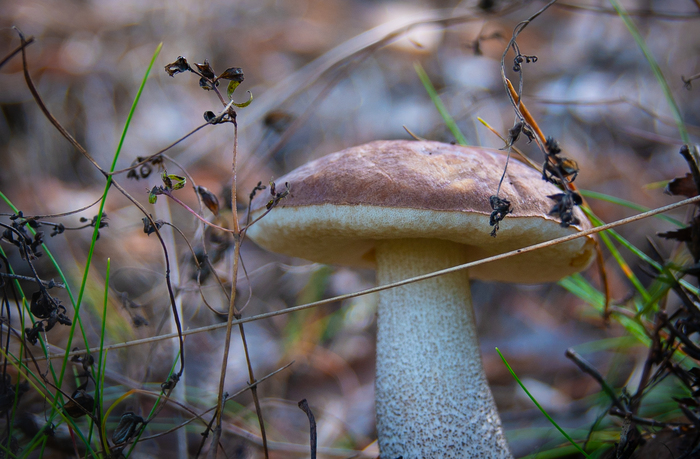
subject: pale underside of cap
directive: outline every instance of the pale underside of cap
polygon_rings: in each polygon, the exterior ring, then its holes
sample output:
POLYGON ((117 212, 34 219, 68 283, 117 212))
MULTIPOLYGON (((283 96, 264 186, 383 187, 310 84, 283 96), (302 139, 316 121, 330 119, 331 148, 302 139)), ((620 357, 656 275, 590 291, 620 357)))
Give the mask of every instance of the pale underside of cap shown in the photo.
MULTIPOLYGON (((268 250, 318 262, 370 268, 375 267, 374 251, 377 241, 395 238, 437 238, 463 243, 470 260, 476 260, 575 233, 589 227, 588 221, 579 209, 574 212, 583 225, 563 229, 557 219, 548 214, 555 202, 546 196, 562 193, 557 187, 543 180, 539 172, 511 158, 499 196, 510 201, 513 211, 501 222, 497 237, 491 237, 489 196, 495 195, 507 159, 504 153, 479 147, 463 147, 427 141, 378 141, 326 156, 299 168, 276 181, 278 188, 288 181, 291 191, 273 210, 246 232, 257 243, 268 250)), ((469 275, 480 279, 528 283, 553 281, 582 270, 590 264, 595 254, 593 239, 586 237, 548 248, 472 268, 469 275)), ((270 197, 262 192, 252 203, 253 218, 263 213, 270 197)))

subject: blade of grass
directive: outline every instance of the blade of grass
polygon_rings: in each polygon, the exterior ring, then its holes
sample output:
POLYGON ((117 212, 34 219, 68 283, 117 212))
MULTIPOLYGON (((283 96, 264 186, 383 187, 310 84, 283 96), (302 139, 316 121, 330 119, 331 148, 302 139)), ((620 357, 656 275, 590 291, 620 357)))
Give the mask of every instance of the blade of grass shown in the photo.
POLYGON ((684 143, 690 145, 690 138, 684 123, 678 106, 674 98, 670 88, 657 62, 651 53, 639 31, 624 7, 620 4, 618 0, 609 0, 613 8, 615 9, 644 55, 656 78, 662 89, 677 126, 681 138, 684 143))
MULTIPOLYGON (((76 304, 75 315, 78 315, 85 290, 89 271, 100 224, 102 220, 107 195, 112 183, 112 177, 108 175, 98 213, 91 243, 89 249, 78 298, 76 304)), ((131 107, 116 151, 110 169, 110 173, 114 170, 127 132, 134 113, 150 73, 162 47, 162 42, 157 47, 153 55, 150 63, 145 73, 131 107)), ((68 354, 66 353, 62 366, 57 386, 61 388, 68 359, 68 354)), ((73 322, 66 346, 66 349, 70 349, 75 325, 75 321, 73 322)))
MULTIPOLYGON (((579 274, 574 274, 559 281, 558 284, 570 292, 594 307, 602 314, 604 311, 605 304, 604 295, 589 283, 584 277, 579 274)), ((635 337, 647 347, 651 345, 651 340, 647 335, 644 326, 640 323, 624 315, 613 312, 612 316, 633 336, 635 337)))
POLYGON ((460 145, 468 145, 467 141, 442 101, 439 96, 429 77, 419 62, 415 62, 414 65, 415 70, 418 76, 445 123, 445 124, 460 145))
MULTIPOLYGON (((12 355, 6 353, 4 349, 0 346, 0 353, 15 369, 18 375, 24 378, 29 385, 43 398, 45 402, 52 406, 52 407, 62 419, 74 429, 85 445, 87 449, 94 457, 98 457, 95 452, 87 442, 85 438, 75 424, 74 420, 67 417, 56 403, 56 398, 51 395, 41 379, 29 371, 29 369, 17 358, 11 359, 12 355), (45 392, 38 386, 41 385, 45 392), (32 375, 33 379, 28 376, 32 375), (22 370, 25 368, 26 372, 22 370)), ((47 438, 45 434, 33 437, 36 439, 47 438)), ((27 448, 27 453, 32 451, 32 448, 27 448)))
POLYGON ((590 456, 567 434, 549 415, 531 394, 517 376, 514 371, 508 363, 498 347, 495 348, 505 365, 513 377, 523 390, 537 407, 555 428, 583 455, 587 458, 590 459, 590 456))
MULTIPOLYGON (((620 198, 597 192, 588 190, 579 189, 580 194, 587 198, 596 199, 626 207, 637 211, 644 212, 650 210, 649 208, 620 198)), ((683 227, 687 226, 683 222, 668 216, 660 214, 655 216, 655 217, 679 227, 683 227)))
POLYGON ((620 252, 615 246, 605 232, 601 232, 599 235, 601 239, 608 249, 617 263, 623 273, 637 290, 644 300, 649 302, 650 296, 646 289, 638 278, 634 273, 627 262, 625 261, 620 252))
MULTIPOLYGON (((125 459, 129 459, 134 449, 138 443, 141 437, 145 431, 145 426, 139 432, 135 439, 133 441, 127 453, 124 457, 125 459)), ((153 405, 149 413, 147 418, 148 420, 152 419, 163 399, 163 394, 162 389, 160 394, 153 405)), ((167 381, 175 372, 176 366, 179 359, 179 351, 173 361, 169 375, 167 381)))
MULTIPOLYGON (((622 245, 644 262, 650 265, 655 269, 660 272, 664 270, 663 266, 647 255, 613 229, 604 231, 618 241, 622 245)), ((601 220, 587 208, 583 207, 582 208, 592 222, 597 226, 606 224, 601 220)), ((699 289, 688 282, 684 280, 678 281, 686 288, 696 295, 700 293, 699 289)))
MULTIPOLYGON (((101 414, 103 406, 103 401, 104 377, 106 365, 106 353, 104 350, 104 342, 106 331, 106 320, 109 295, 109 284, 110 278, 111 258, 107 258, 107 262, 105 278, 105 288, 102 319, 100 339, 100 344, 98 356, 97 374, 95 380, 95 396, 97 412, 97 419, 102 419, 101 414)), ((110 452, 110 448, 106 437, 100 436, 102 447, 105 452, 110 452)), ((92 434, 93 424, 91 424, 90 437, 92 434)))

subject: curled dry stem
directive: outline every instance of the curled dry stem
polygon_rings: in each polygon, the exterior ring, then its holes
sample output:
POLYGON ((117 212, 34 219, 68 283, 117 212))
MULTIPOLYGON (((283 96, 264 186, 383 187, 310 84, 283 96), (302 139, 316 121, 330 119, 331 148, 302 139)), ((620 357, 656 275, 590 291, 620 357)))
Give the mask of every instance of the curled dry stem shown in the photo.
MULTIPOLYGON (((611 293, 610 286, 605 266, 603 252, 598 238, 595 238, 596 262, 598 268, 601 284, 603 287, 605 298, 605 304, 603 316, 606 321, 608 321, 612 312, 610 311, 611 297, 611 293)), ((510 80, 506 79, 506 84, 508 91, 509 97, 518 104, 523 118, 533 130, 537 137, 539 146, 546 144, 546 137, 536 121, 529 111, 511 83, 510 80)), ((568 187, 575 192, 579 190, 574 183, 566 181, 562 179, 561 183, 568 187)), ((582 204, 590 209, 590 207, 585 197, 581 196, 582 200, 582 204)), ((532 165, 532 161, 528 160, 528 164, 532 165)))

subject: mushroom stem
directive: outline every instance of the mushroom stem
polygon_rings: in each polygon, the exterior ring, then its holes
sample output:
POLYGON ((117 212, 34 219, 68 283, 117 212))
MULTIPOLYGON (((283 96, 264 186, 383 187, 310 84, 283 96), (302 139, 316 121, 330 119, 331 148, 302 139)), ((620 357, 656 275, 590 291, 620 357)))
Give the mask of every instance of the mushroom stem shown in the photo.
MULTIPOLYGON (((378 315, 376 388, 376 404, 378 439, 382 458, 393 459, 401 456, 405 459, 430 458, 511 458, 498 413, 483 370, 470 294, 468 271, 458 272, 380 292, 378 315)), ((468 262, 466 246, 451 241, 423 239, 384 240, 376 245, 377 281, 381 285, 468 262)))

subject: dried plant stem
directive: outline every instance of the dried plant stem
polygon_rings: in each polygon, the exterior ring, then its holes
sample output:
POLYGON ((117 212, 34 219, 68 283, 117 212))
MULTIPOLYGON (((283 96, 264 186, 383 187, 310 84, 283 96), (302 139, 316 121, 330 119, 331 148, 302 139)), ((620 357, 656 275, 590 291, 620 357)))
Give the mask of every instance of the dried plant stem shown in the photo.
MULTIPOLYGON (((654 209, 571 235, 529 246, 494 256, 407 279, 355 292, 284 309, 239 319, 231 322, 232 325, 266 319, 277 316, 350 299, 428 279, 461 270, 472 268, 476 266, 530 252, 591 235, 637 221, 692 204, 700 203, 700 195, 665 206, 654 209)), ((178 334, 170 334, 122 343, 104 347, 109 350, 134 346, 160 340, 176 338, 178 334)), ((230 326, 227 324, 217 324, 184 331, 182 332, 183 336, 215 330, 230 326)), ((85 353, 85 349, 68 353, 69 356, 85 353)), ((99 348, 90 349, 90 352, 97 352, 99 348)))
POLYGON ((216 458, 217 446, 221 436, 221 421, 225 399, 224 393, 225 381, 233 325, 235 318, 239 327, 249 374, 252 394, 260 426, 265 458, 269 457, 263 419, 257 392, 257 386, 249 356, 249 353, 241 317, 235 306, 238 272, 240 261, 240 248, 242 239, 237 210, 237 195, 236 191, 237 179, 236 167, 238 144, 238 126, 234 117, 234 138, 232 168, 232 187, 231 200, 234 235, 234 245, 231 293, 229 299, 228 319, 226 325, 226 335, 219 384, 216 419, 209 457, 216 458))
POLYGON ((506 79, 507 86, 510 95, 519 107, 522 115, 525 120, 533 129, 537 135, 541 143, 544 144, 546 140, 545 136, 543 132, 540 128, 538 124, 525 105, 520 99, 519 95, 513 86, 509 79, 506 79))
POLYGON ((3 58, 0 62, 0 68, 6 64, 12 58, 19 53, 22 52, 25 47, 33 43, 35 39, 32 35, 24 39, 23 43, 22 43, 12 51, 3 58))

